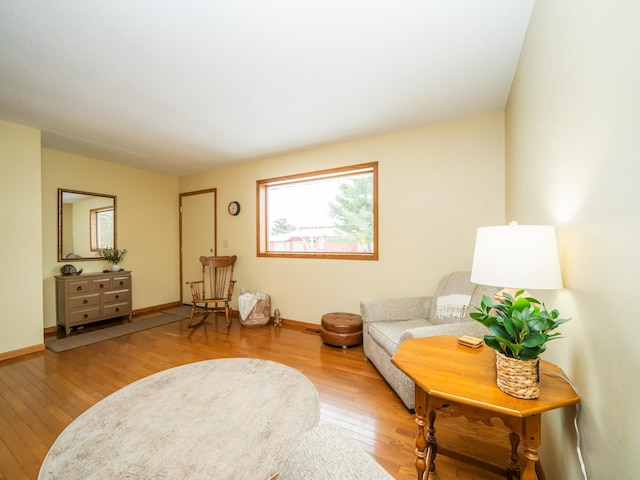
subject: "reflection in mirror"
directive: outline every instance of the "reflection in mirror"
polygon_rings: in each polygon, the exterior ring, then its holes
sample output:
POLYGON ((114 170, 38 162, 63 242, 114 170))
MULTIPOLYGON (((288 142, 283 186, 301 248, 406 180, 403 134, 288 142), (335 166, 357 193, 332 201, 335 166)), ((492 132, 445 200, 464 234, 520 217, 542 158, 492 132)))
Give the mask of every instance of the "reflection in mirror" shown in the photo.
POLYGON ((99 260, 95 253, 100 249, 117 247, 116 242, 117 237, 116 232, 116 196, 74 190, 58 189, 58 261, 99 260))

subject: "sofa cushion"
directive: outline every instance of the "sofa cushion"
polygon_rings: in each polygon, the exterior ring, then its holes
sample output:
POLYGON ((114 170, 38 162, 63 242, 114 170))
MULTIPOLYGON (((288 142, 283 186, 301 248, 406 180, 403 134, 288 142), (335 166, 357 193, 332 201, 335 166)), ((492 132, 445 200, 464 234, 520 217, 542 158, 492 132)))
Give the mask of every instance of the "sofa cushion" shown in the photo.
POLYGON ((368 332, 371 337, 389 356, 393 356, 399 345, 401 336, 406 330, 418 327, 428 326, 429 324, 426 319, 413 319, 409 320, 386 322, 375 322, 369 325, 368 332))
POLYGON ((476 321, 471 321, 437 325, 433 325, 425 327, 420 327, 408 330, 403 333, 400 339, 400 342, 408 339, 447 335, 458 336, 467 335, 481 338, 490 333, 487 327, 476 321))

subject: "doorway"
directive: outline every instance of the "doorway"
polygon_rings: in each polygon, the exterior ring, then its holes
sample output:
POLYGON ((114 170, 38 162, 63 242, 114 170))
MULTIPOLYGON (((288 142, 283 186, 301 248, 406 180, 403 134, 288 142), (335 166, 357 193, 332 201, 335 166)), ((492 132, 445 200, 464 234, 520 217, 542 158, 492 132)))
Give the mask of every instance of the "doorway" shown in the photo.
POLYGON ((217 256, 217 222, 216 209, 217 193, 215 188, 211 189, 183 193, 179 194, 180 234, 180 263, 181 303, 186 304, 191 304, 191 292, 186 282, 200 280, 202 268, 198 260, 200 256, 217 256))

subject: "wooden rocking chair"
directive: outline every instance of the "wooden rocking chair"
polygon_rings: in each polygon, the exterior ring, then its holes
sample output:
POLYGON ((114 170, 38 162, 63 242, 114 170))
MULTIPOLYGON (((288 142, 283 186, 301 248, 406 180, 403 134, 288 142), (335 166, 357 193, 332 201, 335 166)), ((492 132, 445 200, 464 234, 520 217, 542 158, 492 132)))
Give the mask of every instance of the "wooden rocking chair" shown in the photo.
POLYGON ((231 310, 229 303, 232 297, 235 281, 233 277, 234 265, 238 256, 233 256, 201 256, 199 259, 202 265, 202 280, 198 281, 187 282, 190 286, 192 297, 192 309, 189 323, 189 327, 194 327, 203 323, 211 312, 220 312, 224 310, 226 319, 226 326, 229 327, 231 322, 230 316, 231 310), (198 315, 202 314, 203 318, 197 323, 193 325, 193 320, 197 306, 204 305, 204 311, 198 313, 198 315), (224 303, 224 309, 216 305, 220 303, 224 303), (213 308, 209 308, 209 304, 213 304, 213 308))

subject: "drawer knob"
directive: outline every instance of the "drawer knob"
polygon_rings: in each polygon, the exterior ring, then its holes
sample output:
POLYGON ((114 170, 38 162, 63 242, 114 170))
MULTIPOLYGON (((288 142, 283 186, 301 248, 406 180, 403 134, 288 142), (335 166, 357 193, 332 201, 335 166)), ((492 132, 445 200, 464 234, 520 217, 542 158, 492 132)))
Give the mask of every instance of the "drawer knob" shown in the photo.
POLYGON ((85 313, 83 316, 84 319, 88 319, 89 318, 88 314, 85 313))
POLYGON ((83 299, 83 304, 85 304, 85 306, 88 302, 88 301, 86 298, 84 301, 83 299))
POLYGON ((100 286, 101 289, 104 288, 104 284, 101 283, 100 286))
POLYGON ((119 307, 116 307, 115 310, 116 313, 119 313, 120 310, 119 307))
POLYGON ((123 286, 124 285, 124 281, 120 281, 120 286, 123 286))
POLYGON ((115 295, 115 299, 118 300, 120 298, 119 295, 115 295))
POLYGON ((77 286, 77 291, 82 291, 82 286, 77 286))

